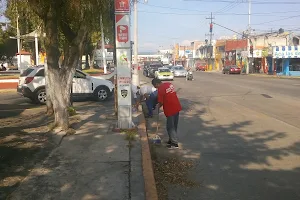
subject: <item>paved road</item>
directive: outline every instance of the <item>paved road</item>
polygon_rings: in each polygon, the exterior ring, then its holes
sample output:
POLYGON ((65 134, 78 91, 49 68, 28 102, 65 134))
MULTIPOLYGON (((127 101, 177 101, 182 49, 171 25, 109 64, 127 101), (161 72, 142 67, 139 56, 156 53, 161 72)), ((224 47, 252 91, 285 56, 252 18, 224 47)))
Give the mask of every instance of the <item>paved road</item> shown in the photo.
POLYGON ((179 94, 184 110, 181 114, 179 133, 182 149, 180 153, 182 157, 194 159, 196 163, 195 169, 189 175, 203 186, 199 189, 184 189, 179 187, 171 186, 169 199, 178 199, 193 200, 197 199, 206 200, 300 200, 300 194, 300 118, 299 114, 300 106, 300 80, 255 77, 240 75, 224 75, 217 73, 195 72, 195 81, 187 81, 178 79, 174 81, 175 86, 180 89, 179 94))

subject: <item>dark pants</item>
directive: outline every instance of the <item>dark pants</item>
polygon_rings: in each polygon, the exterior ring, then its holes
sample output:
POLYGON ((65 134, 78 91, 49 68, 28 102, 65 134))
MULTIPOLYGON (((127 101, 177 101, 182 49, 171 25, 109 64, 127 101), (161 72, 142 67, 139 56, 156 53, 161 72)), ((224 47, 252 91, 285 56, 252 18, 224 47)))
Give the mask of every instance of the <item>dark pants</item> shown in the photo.
POLYGON ((178 113, 172 116, 167 117, 167 122, 166 127, 167 125, 167 130, 169 138, 169 141, 174 144, 178 144, 177 133, 178 124, 179 120, 179 111, 178 113))
POLYGON ((157 104, 158 103, 157 100, 157 92, 153 92, 152 94, 151 92, 149 99, 146 100, 146 104, 148 109, 148 114, 149 116, 153 116, 153 110, 157 104))

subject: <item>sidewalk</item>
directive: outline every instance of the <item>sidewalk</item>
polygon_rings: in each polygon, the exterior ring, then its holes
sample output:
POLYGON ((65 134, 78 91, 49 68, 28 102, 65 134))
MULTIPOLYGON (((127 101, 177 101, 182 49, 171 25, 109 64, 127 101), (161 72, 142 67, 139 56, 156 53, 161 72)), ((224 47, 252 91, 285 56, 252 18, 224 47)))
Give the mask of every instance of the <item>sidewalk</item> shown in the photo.
POLYGON ((18 200, 46 199, 65 200, 132 200, 140 200, 145 199, 144 194, 144 182, 142 170, 141 146, 139 138, 134 141, 132 149, 128 147, 128 142, 124 134, 112 132, 113 127, 116 123, 116 120, 108 118, 113 112, 113 107, 109 101, 108 105, 93 106, 82 108, 77 112, 82 121, 73 128, 77 131, 75 135, 65 136, 58 147, 54 150, 42 164, 34 168, 29 175, 12 194, 9 199, 18 200))

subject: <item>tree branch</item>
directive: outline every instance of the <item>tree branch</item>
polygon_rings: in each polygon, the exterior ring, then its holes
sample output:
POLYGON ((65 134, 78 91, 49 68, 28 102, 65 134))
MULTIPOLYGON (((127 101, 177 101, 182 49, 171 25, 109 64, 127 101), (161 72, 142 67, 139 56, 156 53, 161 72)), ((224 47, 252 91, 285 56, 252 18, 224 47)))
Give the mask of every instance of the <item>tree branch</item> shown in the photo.
POLYGON ((69 43, 73 43, 72 42, 76 37, 76 35, 67 22, 68 21, 62 20, 61 20, 59 25, 61 30, 65 37, 68 41, 69 43))
POLYGON ((50 7, 50 4, 48 3, 46 4, 43 0, 42 2, 39 0, 28 0, 28 3, 30 7, 36 15, 38 15, 41 19, 45 19, 47 15, 48 11, 50 7))

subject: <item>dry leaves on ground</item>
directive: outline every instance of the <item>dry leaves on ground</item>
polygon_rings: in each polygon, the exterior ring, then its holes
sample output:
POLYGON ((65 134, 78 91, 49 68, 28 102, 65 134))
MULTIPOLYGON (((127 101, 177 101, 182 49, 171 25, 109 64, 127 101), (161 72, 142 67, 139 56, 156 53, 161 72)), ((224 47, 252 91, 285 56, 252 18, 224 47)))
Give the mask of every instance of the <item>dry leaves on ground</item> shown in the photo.
POLYGON ((158 194, 160 200, 167 200, 168 198, 168 185, 172 184, 175 185, 181 186, 186 188, 199 187, 200 185, 194 181, 188 179, 188 172, 194 167, 194 163, 192 161, 180 160, 177 158, 168 158, 170 159, 160 160, 161 161, 155 160, 153 161, 154 171, 156 183, 158 194))

